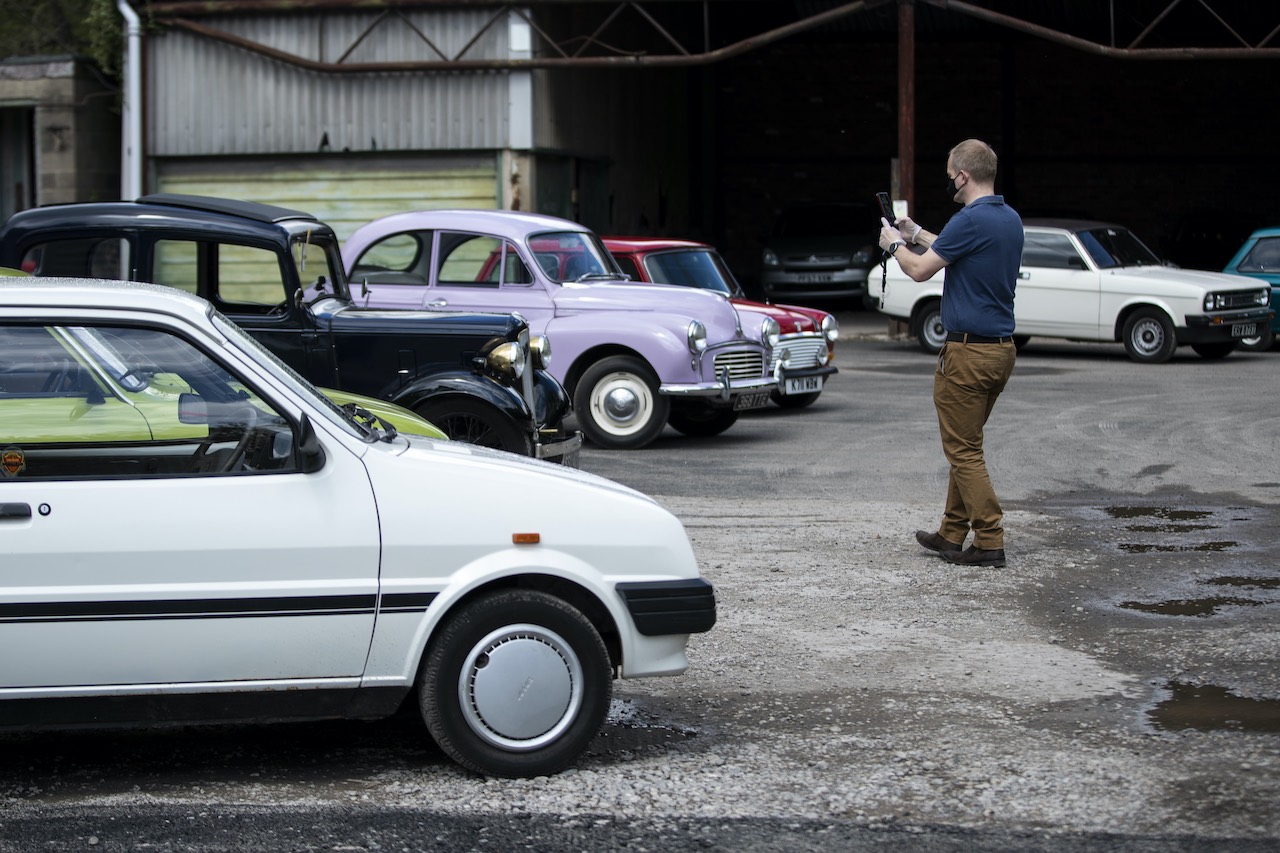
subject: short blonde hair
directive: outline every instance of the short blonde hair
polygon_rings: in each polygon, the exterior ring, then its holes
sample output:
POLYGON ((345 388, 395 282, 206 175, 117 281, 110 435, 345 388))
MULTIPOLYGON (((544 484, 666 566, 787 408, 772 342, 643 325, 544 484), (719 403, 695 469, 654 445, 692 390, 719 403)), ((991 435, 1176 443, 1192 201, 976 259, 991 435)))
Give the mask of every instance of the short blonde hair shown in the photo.
POLYGON ((976 182, 984 184, 994 183, 997 169, 997 157, 993 149, 986 143, 976 139, 968 139, 956 145, 949 153, 948 162, 956 171, 966 171, 976 182))

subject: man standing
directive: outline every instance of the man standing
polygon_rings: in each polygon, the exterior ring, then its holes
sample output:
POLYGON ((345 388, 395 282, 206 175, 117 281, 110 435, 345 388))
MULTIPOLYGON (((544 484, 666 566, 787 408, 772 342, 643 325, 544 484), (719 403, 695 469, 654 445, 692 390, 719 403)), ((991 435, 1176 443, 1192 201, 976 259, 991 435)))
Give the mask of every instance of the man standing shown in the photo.
POLYGON ((958 565, 1002 567, 1006 564, 1001 508, 986 468, 983 443, 984 427, 1014 368, 1014 295, 1025 235, 1019 215, 994 190, 998 157, 988 144, 971 138, 952 148, 947 161, 948 195, 963 206, 938 234, 928 233, 906 216, 893 224, 883 220, 879 245, 896 259, 903 272, 915 281, 923 281, 946 268, 940 316, 947 335, 935 371, 934 398, 943 450, 951 467, 944 516, 936 533, 916 532, 918 543, 958 565), (921 246, 923 253, 903 249, 905 242, 921 246), (966 549, 963 544, 971 530, 974 542, 966 549))

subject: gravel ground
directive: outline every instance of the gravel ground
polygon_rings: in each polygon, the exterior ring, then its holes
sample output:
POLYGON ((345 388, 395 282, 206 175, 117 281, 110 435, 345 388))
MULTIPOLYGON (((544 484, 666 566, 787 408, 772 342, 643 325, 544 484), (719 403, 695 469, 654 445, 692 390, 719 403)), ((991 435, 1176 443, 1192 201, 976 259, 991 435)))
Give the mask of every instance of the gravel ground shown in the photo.
MULTIPOLYGON (((1181 410, 1172 447, 1216 447, 1200 470, 1158 464, 1167 454, 1133 445, 1131 415, 1167 423, 1167 415, 1134 389, 1159 397, 1151 382, 1184 384, 1195 360, 1163 370, 1049 355, 1019 358, 1023 384, 1004 409, 1000 429, 1007 529, 1016 532, 1008 570, 957 569, 916 546, 912 531, 935 525, 941 481, 932 440, 905 465, 881 436, 853 450, 870 462, 820 488, 791 487, 802 466, 847 465, 815 436, 806 464, 785 456, 752 459, 748 467, 768 488, 727 487, 742 449, 773 447, 772 430, 795 430, 796 420, 768 415, 735 428, 716 448, 667 439, 654 454, 586 454, 583 465, 650 491, 685 523, 705 575, 716 585, 720 618, 713 632, 691 638, 689 672, 677 678, 618 682, 610 721, 580 763, 554 778, 499 780, 468 776, 435 750, 411 721, 111 734, 6 735, 0 738, 0 850, 544 849, 923 850, 1266 850, 1280 847, 1280 630, 1274 618, 1280 583, 1271 557, 1280 541, 1275 471, 1230 469, 1233 449, 1276 451, 1276 442, 1213 394, 1251 395, 1201 371, 1187 399, 1205 395, 1210 411, 1181 410), (1069 394, 1078 402, 1037 437, 1038 379, 1046 396, 1069 394), (1196 490, 1211 474, 1223 492, 1196 490)), ((842 361, 842 383, 803 420, 823 436, 850 418, 852 394, 901 386, 920 358, 883 345, 862 377, 842 361)), ((1241 359, 1234 375, 1266 376, 1267 363, 1241 359)), ((862 403, 859 418, 909 422, 862 403)))

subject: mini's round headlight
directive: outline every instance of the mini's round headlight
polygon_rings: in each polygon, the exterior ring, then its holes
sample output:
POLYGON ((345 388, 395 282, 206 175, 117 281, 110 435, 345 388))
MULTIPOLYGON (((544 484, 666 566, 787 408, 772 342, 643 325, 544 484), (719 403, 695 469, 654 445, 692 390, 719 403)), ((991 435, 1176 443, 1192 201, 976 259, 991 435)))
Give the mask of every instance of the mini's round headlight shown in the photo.
POLYGON ((821 325, 821 330, 827 341, 832 343, 838 339, 839 335, 838 323, 834 315, 828 314, 823 319, 821 325))
POLYGON ((699 321, 694 320, 690 322, 687 331, 687 342, 691 352, 701 352, 705 350, 707 346, 707 334, 705 326, 699 321))
POLYGON ((486 367, 492 372, 518 380, 523 376, 525 361, 520 345, 515 342, 505 342, 493 348, 485 357, 486 367))
POLYGON ((530 339, 530 356, 533 367, 537 369, 548 370, 551 363, 552 351, 549 337, 542 335, 536 335, 530 339))
POLYGON ((766 317, 763 321, 761 331, 761 340, 771 348, 776 347, 779 341, 780 329, 779 324, 771 317, 766 317))

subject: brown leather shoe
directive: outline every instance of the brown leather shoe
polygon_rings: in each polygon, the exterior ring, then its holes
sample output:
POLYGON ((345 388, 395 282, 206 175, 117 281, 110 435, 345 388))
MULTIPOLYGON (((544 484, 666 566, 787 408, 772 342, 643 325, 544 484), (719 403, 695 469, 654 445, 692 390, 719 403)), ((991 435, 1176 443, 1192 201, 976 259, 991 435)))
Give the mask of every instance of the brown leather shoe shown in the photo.
POLYGON ((944 552, 940 555, 949 562, 959 565, 985 567, 1005 567, 1006 563, 1005 553, 1004 549, 979 549, 973 545, 960 552, 944 552))
POLYGON ((959 552, 963 550, 963 544, 958 544, 947 540, 937 533, 928 533, 918 529, 915 534, 917 540, 920 545, 930 550, 943 554, 947 552, 959 552))

